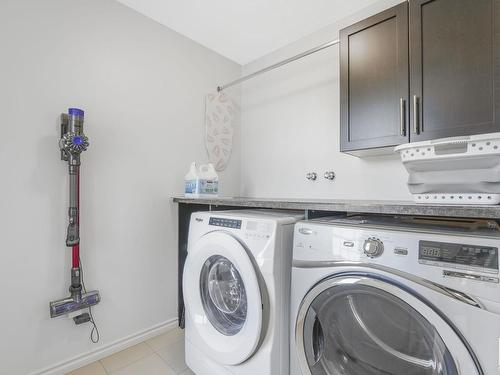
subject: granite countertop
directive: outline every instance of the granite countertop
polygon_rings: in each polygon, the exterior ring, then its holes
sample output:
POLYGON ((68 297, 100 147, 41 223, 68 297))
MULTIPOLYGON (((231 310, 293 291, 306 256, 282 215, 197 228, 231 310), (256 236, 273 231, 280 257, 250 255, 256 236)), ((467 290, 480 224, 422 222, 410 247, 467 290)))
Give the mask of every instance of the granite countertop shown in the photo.
POLYGON ((323 199, 304 199, 270 198, 227 197, 195 198, 188 198, 181 196, 173 197, 173 202, 187 204, 200 204, 222 206, 232 206, 258 208, 268 208, 346 212, 386 214, 403 215, 458 217, 500 219, 500 205, 434 205, 418 204, 411 201, 371 200, 345 200, 323 199))

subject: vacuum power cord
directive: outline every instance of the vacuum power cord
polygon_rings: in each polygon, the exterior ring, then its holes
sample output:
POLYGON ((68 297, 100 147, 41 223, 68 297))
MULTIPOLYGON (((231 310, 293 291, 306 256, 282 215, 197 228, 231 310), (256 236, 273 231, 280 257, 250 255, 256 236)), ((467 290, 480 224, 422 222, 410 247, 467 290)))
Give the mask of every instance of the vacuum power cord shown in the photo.
MULTIPOLYGON (((90 334, 90 339, 94 344, 98 343, 100 339, 100 335, 98 327, 93 316, 92 309, 92 307, 88 307, 88 311, 90 318, 90 322, 93 326, 93 327, 90 334)), ((87 293, 84 278, 84 268, 81 259, 80 255, 79 254, 78 261, 79 259, 79 264, 81 271, 81 280, 82 288, 84 293, 87 293)))

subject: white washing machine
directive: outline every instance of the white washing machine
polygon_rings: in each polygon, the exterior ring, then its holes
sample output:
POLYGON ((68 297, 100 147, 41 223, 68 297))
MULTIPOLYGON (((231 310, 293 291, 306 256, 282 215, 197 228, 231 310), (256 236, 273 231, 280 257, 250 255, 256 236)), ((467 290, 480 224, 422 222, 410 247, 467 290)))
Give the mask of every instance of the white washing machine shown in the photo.
POLYGON ((303 215, 292 212, 282 212, 266 210, 248 210, 244 211, 207 212, 193 213, 191 218, 188 242, 188 253, 183 276, 183 290, 186 310, 185 333, 186 364, 198 375, 289 375, 289 299, 293 236, 293 227, 297 221, 303 219, 303 215))
POLYGON ((301 221, 295 225, 291 302, 291 375, 500 375, 499 341, 500 337, 499 235, 494 222, 471 224, 465 221, 449 226, 440 221, 426 220, 419 224, 419 219, 352 217, 354 218, 301 221))

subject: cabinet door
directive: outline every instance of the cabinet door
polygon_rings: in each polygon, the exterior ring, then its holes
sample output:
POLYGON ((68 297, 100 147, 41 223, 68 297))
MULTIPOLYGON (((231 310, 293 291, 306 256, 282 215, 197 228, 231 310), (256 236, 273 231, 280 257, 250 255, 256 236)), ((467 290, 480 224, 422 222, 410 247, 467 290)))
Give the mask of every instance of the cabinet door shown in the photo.
POLYGON ((415 141, 500 131, 500 0, 410 0, 410 58, 411 140, 415 141))
POLYGON ((405 2, 346 28, 340 31, 340 64, 341 128, 341 151, 350 151, 393 146, 408 142, 408 97, 409 93, 408 70, 408 6, 405 2))

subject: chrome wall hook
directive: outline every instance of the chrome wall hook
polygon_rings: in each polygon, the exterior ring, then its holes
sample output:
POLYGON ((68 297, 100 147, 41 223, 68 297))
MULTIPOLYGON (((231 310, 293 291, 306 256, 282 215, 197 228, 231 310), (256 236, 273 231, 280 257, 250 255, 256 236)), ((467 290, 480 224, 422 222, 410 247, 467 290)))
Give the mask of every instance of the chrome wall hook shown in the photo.
POLYGON ((328 180, 334 180, 335 178, 335 173, 332 171, 326 171, 324 174, 324 178, 328 180))
POLYGON ((317 173, 315 172, 310 172, 306 174, 306 179, 311 180, 309 181, 313 181, 317 180, 317 173))

